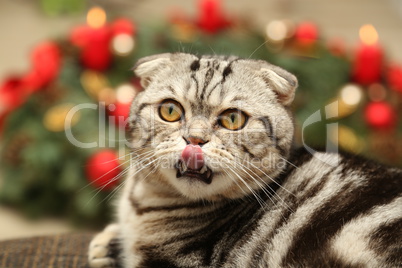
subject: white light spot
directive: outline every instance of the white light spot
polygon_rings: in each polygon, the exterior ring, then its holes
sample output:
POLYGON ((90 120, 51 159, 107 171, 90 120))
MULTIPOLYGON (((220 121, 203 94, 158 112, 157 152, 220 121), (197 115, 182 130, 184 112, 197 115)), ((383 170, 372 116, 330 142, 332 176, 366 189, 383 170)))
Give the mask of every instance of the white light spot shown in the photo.
POLYGON ((279 21, 275 20, 276 21, 272 21, 267 25, 266 29, 266 33, 268 38, 273 41, 281 41, 286 38, 287 34, 287 26, 283 21, 279 21))
POLYGON ((119 103, 131 103, 135 96, 135 92, 136 93, 135 89, 132 85, 128 84, 121 84, 116 90, 116 98, 119 103))
POLYGON ((358 105, 362 99, 362 91, 358 86, 354 85, 347 85, 341 89, 340 96, 342 101, 346 104, 352 106, 358 105))
POLYGON ((130 54, 134 47, 135 43, 133 37, 127 34, 119 34, 115 36, 112 41, 112 45, 113 49, 116 53, 117 54, 121 56, 125 56, 129 54, 130 54))

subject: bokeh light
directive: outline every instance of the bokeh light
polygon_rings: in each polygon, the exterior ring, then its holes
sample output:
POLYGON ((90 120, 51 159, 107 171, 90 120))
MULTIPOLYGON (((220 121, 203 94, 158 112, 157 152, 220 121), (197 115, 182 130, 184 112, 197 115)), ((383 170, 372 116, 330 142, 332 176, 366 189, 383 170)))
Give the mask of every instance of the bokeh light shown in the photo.
POLYGON ((106 12, 100 7, 94 7, 90 9, 87 14, 87 22, 90 27, 95 28, 99 28, 103 26, 106 22, 106 12))
POLYGON ((377 43, 379 36, 378 38, 378 34, 374 26, 370 24, 366 24, 362 26, 361 27, 359 31, 359 35, 362 42, 367 45, 372 45, 376 43, 377 43))
POLYGON ((361 102, 363 94, 361 88, 356 85, 352 84, 349 84, 347 85, 341 89, 340 94, 341 100, 347 105, 353 106, 357 105, 361 102))
POLYGON ((287 37, 287 25, 282 21, 274 20, 269 23, 266 28, 266 33, 268 38, 273 41, 281 41, 287 37))
POLYGON ((135 42, 132 36, 127 34, 119 34, 113 38, 112 43, 112 47, 114 51, 117 55, 124 56, 125 56, 131 53, 134 47, 135 43, 135 42))
POLYGON ((132 103, 130 102, 134 99, 136 92, 135 88, 130 84, 126 83, 128 84, 123 84, 119 86, 116 90, 116 96, 117 102, 122 103, 132 103))

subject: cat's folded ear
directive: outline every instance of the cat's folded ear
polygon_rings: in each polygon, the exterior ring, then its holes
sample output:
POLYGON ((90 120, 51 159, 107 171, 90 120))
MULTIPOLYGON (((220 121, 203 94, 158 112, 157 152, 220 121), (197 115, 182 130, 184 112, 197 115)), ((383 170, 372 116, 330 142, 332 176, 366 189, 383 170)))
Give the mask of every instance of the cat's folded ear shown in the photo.
POLYGON ((134 67, 132 69, 136 75, 140 78, 141 85, 145 88, 148 86, 154 76, 162 69, 166 67, 171 64, 171 59, 172 53, 163 53, 165 54, 160 54, 144 57, 138 60, 134 67))
POLYGON ((260 76, 262 77, 267 86, 275 92, 280 103, 285 106, 289 106, 292 102, 294 98, 296 89, 298 85, 297 77, 279 67, 272 65, 264 64, 259 71, 260 76))

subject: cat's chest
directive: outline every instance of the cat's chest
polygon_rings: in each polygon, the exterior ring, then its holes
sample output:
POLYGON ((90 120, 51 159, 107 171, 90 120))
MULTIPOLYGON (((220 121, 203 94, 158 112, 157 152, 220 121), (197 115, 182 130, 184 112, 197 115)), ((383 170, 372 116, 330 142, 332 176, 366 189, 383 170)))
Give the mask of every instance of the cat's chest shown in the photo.
POLYGON ((123 225, 122 231, 125 242, 124 247, 126 252, 137 257, 130 256, 146 267, 156 267, 153 262, 158 261, 158 267, 170 267, 171 263, 164 263, 171 261, 173 255, 175 260, 182 260, 185 267, 217 267, 222 266, 228 256, 227 248, 232 248, 245 243, 252 233, 257 227, 259 218, 264 214, 258 216, 261 211, 258 205, 249 203, 235 204, 227 203, 213 206, 200 203, 194 203, 147 207, 142 204, 131 206, 130 218, 123 225), (209 263, 213 259, 216 263, 209 263))

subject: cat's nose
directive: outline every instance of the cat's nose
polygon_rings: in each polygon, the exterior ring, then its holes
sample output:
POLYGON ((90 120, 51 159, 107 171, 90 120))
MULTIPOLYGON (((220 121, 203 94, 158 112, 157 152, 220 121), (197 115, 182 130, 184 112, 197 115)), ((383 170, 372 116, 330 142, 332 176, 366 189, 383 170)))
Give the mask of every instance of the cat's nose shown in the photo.
POLYGON ((198 145, 202 147, 205 144, 209 142, 210 141, 207 141, 201 138, 193 136, 188 136, 190 137, 183 137, 183 138, 186 142, 187 144, 198 145))

